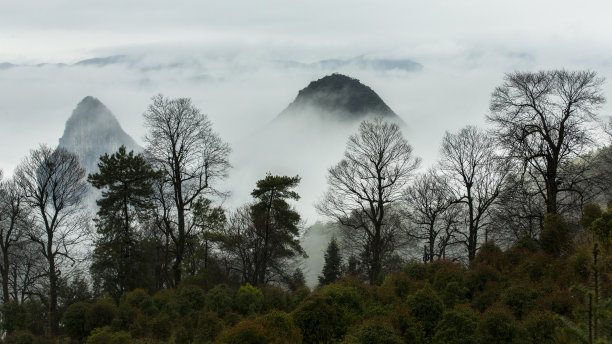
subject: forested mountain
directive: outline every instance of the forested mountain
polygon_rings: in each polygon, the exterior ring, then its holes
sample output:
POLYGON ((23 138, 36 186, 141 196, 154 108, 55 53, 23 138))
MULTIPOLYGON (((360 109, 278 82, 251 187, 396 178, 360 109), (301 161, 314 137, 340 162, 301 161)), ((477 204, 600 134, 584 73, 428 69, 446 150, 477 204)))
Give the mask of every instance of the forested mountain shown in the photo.
POLYGON ((330 121, 345 121, 349 122, 360 121, 368 117, 380 116, 388 120, 402 121, 380 97, 376 92, 356 79, 345 75, 335 73, 311 82, 306 88, 300 90, 294 101, 278 115, 277 120, 289 120, 301 117, 307 117, 330 121))
POLYGON ((117 119, 113 114, 101 101, 96 98, 91 96, 87 96, 80 101, 70 117, 67 121, 63 135, 59 140, 59 145, 78 155, 82 164, 88 171, 92 172, 97 171, 97 164, 101 155, 115 152, 119 147, 123 145, 129 150, 142 151, 142 149, 122 128, 117 119))

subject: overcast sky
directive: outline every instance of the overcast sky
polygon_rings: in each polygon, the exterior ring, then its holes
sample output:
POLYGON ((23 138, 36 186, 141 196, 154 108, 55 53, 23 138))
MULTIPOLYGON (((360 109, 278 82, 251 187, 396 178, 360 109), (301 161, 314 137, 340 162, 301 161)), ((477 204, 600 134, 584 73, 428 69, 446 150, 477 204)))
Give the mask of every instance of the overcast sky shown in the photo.
MULTIPOLYGON (((154 94, 191 97, 195 105, 209 115, 217 131, 238 150, 241 141, 280 112, 308 82, 334 72, 342 72, 358 79, 375 90, 390 107, 407 122, 406 136, 426 164, 435 161, 441 137, 445 130, 454 131, 468 124, 483 125, 491 91, 502 82, 504 73, 516 70, 532 71, 557 68, 594 70, 607 79, 605 94, 610 99, 612 76, 612 28, 609 23, 612 1, 372 1, 183 1, 67 0, 3 1, 0 13, 0 168, 9 174, 29 150, 41 143, 56 145, 71 111, 84 96, 96 96, 113 111, 126 131, 142 144, 142 115, 154 94), (419 63, 422 69, 378 68, 350 64, 334 69, 317 66, 296 67, 286 62, 312 63, 327 59, 349 60, 359 56, 368 59, 409 60, 419 63), (73 65, 81 60, 118 56, 122 58, 102 60, 100 64, 73 65)), ((602 111, 602 115, 610 115, 609 103, 602 111)))

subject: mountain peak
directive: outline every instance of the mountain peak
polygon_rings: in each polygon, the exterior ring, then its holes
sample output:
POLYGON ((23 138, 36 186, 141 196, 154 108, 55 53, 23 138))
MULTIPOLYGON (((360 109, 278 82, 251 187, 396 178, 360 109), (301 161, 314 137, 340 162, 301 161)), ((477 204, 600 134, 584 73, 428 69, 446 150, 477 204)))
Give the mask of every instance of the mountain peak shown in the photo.
POLYGON ((335 73, 313 81, 305 88, 300 91, 295 99, 278 117, 290 117, 292 114, 313 112, 323 118, 332 118, 342 120, 361 120, 368 116, 379 116, 396 119, 399 119, 395 113, 389 108, 376 92, 356 79, 342 74, 335 73))
POLYGON ((67 121, 63 135, 59 140, 59 145, 79 155, 82 164, 88 171, 92 172, 97 171, 97 164, 100 156, 106 153, 113 154, 121 145, 125 145, 128 150, 140 151, 141 147, 122 129, 118 121, 111 111, 99 100, 92 96, 87 96, 78 103, 67 121))

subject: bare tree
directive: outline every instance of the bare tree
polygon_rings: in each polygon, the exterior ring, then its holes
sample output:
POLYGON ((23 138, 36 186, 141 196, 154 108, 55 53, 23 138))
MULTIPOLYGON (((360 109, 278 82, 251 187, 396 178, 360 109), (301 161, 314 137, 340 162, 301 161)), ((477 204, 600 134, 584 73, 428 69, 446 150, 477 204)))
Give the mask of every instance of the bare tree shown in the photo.
POLYGON ((155 167, 164 173, 166 181, 172 190, 171 201, 174 205, 172 217, 168 217, 174 224, 167 229, 175 247, 174 261, 172 268, 175 284, 181 281, 181 268, 184 258, 187 239, 192 236, 197 227, 190 219, 191 206, 197 198, 206 194, 218 192, 212 185, 217 181, 226 177, 230 166, 228 159, 230 148, 213 130, 211 123, 206 116, 191 104, 191 100, 187 98, 169 99, 159 95, 152 98, 153 102, 144 114, 145 122, 148 132, 145 138, 147 144, 147 153, 155 167))
POLYGON ((365 121, 360 124, 359 133, 350 137, 342 160, 328 171, 328 190, 317 208, 320 213, 333 219, 345 227, 353 229, 356 237, 363 235, 365 240, 362 252, 368 268, 368 276, 370 284, 376 284, 381 277, 383 256, 389 252, 386 243, 392 243, 383 237, 385 227, 390 228, 388 212, 395 202, 401 199, 403 190, 421 161, 413 156, 412 148, 403 136, 397 124, 384 121, 378 118, 372 121, 365 121))
POLYGON ((424 262, 432 262, 437 258, 445 258, 447 247, 455 242, 455 232, 457 228, 457 211, 452 209, 455 200, 447 180, 435 170, 429 170, 424 174, 420 175, 410 187, 405 190, 403 198, 404 204, 403 211, 409 222, 406 226, 408 236, 425 243, 423 258, 424 262))
POLYGON ((15 178, 25 197, 27 203, 32 210, 33 222, 28 235, 46 261, 46 273, 48 280, 49 333, 53 335, 57 334, 58 326, 58 282, 61 272, 61 267, 67 262, 75 263, 74 248, 86 238, 87 221, 82 219, 83 211, 83 199, 89 189, 85 179, 86 171, 80 164, 77 156, 63 148, 55 149, 42 145, 37 149, 32 151, 17 168, 15 178))
MULTIPOLYGON (((481 130, 471 125, 454 134, 447 132, 442 142, 441 153, 441 169, 448 178, 455 197, 455 202, 464 205, 466 209, 465 230, 460 232, 461 241, 467 248, 469 261, 473 260, 477 252, 480 230, 486 227, 486 223, 488 211, 500 192, 504 179, 508 172, 508 166, 507 161, 496 154, 493 140, 481 130)), ((485 230, 485 241, 488 233, 485 230)))
POLYGON ((545 201, 547 213, 558 213, 558 193, 575 191, 571 182, 562 179, 564 163, 585 152, 594 142, 594 125, 597 120, 596 112, 605 101, 601 88, 604 80, 591 71, 577 71, 553 70, 534 73, 517 72, 506 74, 503 84, 495 89, 492 95, 490 106, 491 114, 486 118, 496 126, 494 135, 511 156, 523 165, 523 169, 531 175, 536 182, 538 192, 545 201))
POLYGON ((503 186, 497 201, 491 211, 491 226, 495 227, 495 232, 493 235, 498 244, 506 244, 506 246, 513 244, 519 238, 524 237, 537 238, 544 223, 545 211, 545 205, 536 188, 533 184, 533 180, 520 173, 509 173, 503 186))
POLYGON ((26 207, 24 194, 13 180, 4 181, 0 180, 0 251, 2 258, 0 265, 0 275, 2 279, 2 285, 3 301, 7 303, 10 299, 9 287, 11 283, 10 273, 16 262, 12 260, 19 249, 19 244, 24 238, 24 232, 25 222, 28 214, 26 207))

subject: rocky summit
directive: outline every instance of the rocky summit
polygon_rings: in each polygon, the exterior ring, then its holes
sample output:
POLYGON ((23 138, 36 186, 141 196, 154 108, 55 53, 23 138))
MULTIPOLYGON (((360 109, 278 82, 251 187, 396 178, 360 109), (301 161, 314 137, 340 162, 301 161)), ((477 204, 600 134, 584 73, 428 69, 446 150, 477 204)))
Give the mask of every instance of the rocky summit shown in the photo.
POLYGON ((98 99, 92 96, 88 96, 79 102, 66 123, 65 129, 63 135, 59 140, 59 145, 77 154, 80 158, 82 165, 90 172, 96 172, 99 157, 107 153, 111 154, 118 150, 121 145, 125 145, 128 150, 141 151, 142 149, 121 127, 118 121, 111 111, 98 99))

